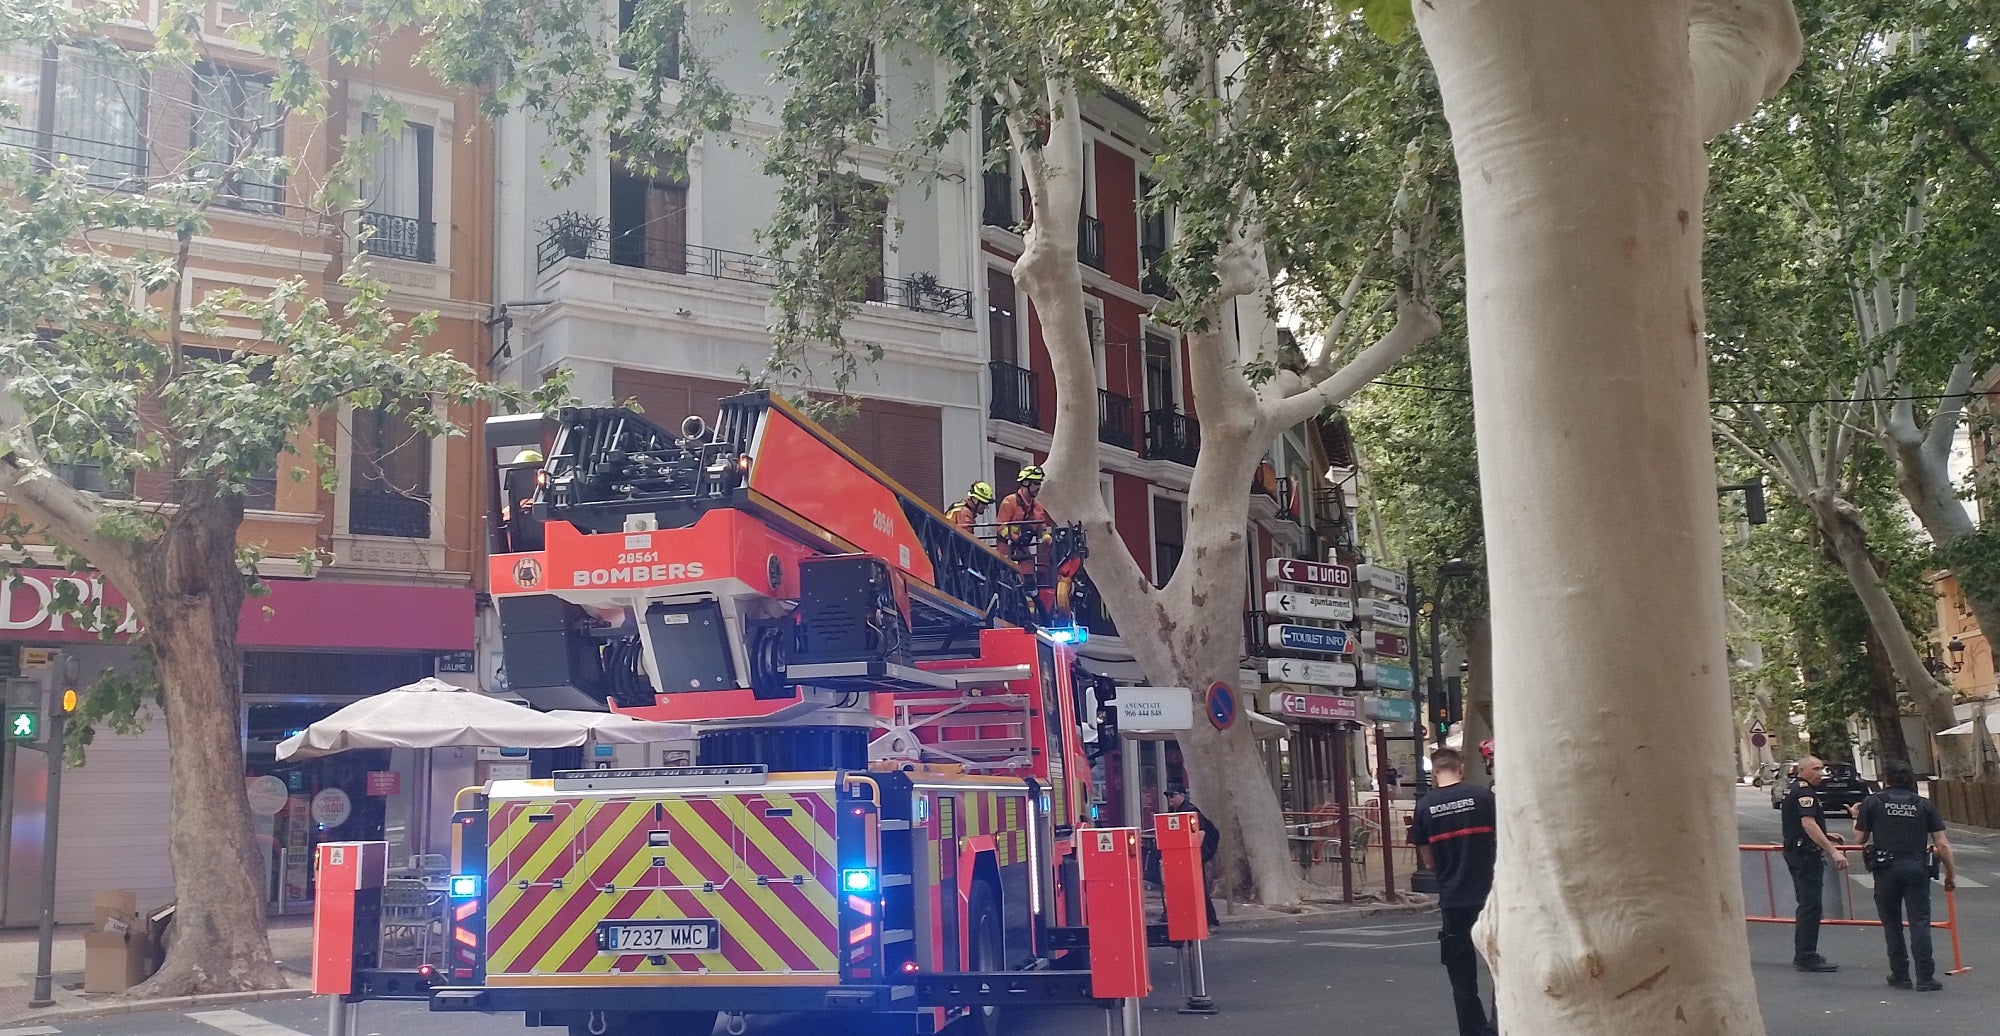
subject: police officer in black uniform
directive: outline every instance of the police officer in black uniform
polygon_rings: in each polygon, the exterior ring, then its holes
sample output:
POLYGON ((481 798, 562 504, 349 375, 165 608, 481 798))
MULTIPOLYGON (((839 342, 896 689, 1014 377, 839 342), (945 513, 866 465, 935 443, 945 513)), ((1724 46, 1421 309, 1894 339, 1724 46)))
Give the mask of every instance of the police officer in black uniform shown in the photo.
POLYGON ((1829 863, 1843 874, 1849 866, 1846 857, 1825 832, 1820 790, 1826 770, 1823 760, 1809 754, 1797 764, 1799 780, 1788 792, 1781 808, 1783 854, 1795 887, 1794 966, 1804 972, 1835 972, 1839 967, 1826 960, 1817 950, 1818 935, 1823 913, 1824 863, 1829 863))
POLYGON ((1916 964, 1914 989, 1933 992, 1943 987, 1936 979, 1931 935, 1930 854, 1936 853, 1947 891, 1955 890, 1955 865, 1942 818, 1934 806, 1917 793, 1913 768, 1904 760, 1888 760, 1883 765, 1884 790, 1867 798, 1861 805, 1855 826, 1867 847, 1865 858, 1874 878, 1875 905, 1884 930, 1890 964, 1889 985, 1903 989, 1912 988, 1910 964, 1912 956, 1916 964), (1909 947, 1906 953, 1903 925, 1906 911, 1909 925, 1909 947))

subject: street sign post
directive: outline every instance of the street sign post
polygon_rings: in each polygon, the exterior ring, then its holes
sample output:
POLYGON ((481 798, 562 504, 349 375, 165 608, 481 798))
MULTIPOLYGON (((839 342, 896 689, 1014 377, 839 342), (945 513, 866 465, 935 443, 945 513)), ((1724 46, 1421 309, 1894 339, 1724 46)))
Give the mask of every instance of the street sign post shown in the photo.
POLYGON ((1118 731, 1122 735, 1159 731, 1178 731, 1192 729, 1194 718, 1192 696, 1189 688, 1128 686, 1118 688, 1114 702, 1118 712, 1118 731))
POLYGON ((1353 572, 1347 566, 1316 563, 1295 559, 1271 558, 1266 560, 1265 572, 1268 579, 1297 583, 1339 588, 1350 588, 1353 583, 1353 572))
POLYGON ((1266 659, 1266 674, 1275 680, 1282 682, 1344 688, 1359 686, 1359 674, 1357 668, 1350 663, 1278 657, 1266 659))
POLYGON ((1355 600, 1354 607, 1359 621, 1374 622, 1393 627, 1406 627, 1410 626, 1411 616, 1408 606, 1399 601, 1380 597, 1362 597, 1355 600))
POLYGON ((1363 685, 1390 690, 1412 690, 1414 686, 1414 675, 1408 667, 1379 663, 1365 663, 1360 666, 1363 685))
POLYGON ((1407 658, 1409 654, 1409 642, 1407 637, 1401 635, 1372 630, 1359 633, 1361 647, 1379 656, 1394 658, 1407 658))
POLYGON ((1356 577, 1358 582, 1384 590, 1389 595, 1399 596, 1407 593, 1408 583, 1405 574, 1396 570, 1369 564, 1363 564, 1357 568, 1356 577))
POLYGON ((1349 654, 1355 650, 1355 640, 1349 630, 1287 624, 1272 624, 1267 629, 1267 643, 1272 647, 1294 651, 1308 651, 1332 654, 1349 654))
POLYGON ((1767 731, 1761 723, 1754 723, 1749 732, 1751 744, 1756 748, 1764 748, 1768 742, 1767 731))
POLYGON ((1389 698, 1376 696, 1361 699, 1364 716, 1368 719, 1390 723, 1407 723, 1414 722, 1416 718, 1415 702, 1407 698, 1389 698))
POLYGON ((1273 712, 1284 717, 1324 721, 1346 721, 1359 722, 1362 716, 1360 699, 1346 696, 1278 691, 1270 696, 1273 712))
POLYGON ((1265 609, 1268 613, 1292 617, 1338 621, 1351 621, 1355 612, 1350 599, 1342 597, 1282 591, 1270 591, 1265 594, 1265 609))

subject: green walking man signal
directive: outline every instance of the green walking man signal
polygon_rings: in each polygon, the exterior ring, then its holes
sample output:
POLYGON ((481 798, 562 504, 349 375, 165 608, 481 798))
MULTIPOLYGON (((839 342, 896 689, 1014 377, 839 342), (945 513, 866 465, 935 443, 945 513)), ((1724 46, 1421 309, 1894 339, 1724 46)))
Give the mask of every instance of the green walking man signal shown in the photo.
POLYGON ((6 740, 18 742, 33 742, 39 740, 41 734, 42 720, 40 709, 12 708, 6 712, 6 740))

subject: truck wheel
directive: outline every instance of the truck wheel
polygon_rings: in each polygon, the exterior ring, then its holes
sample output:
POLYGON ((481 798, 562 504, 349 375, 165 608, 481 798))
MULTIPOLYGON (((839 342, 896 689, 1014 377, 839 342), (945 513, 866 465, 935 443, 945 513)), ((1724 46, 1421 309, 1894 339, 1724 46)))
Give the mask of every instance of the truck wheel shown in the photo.
MULTIPOLYGON (((988 883, 982 880, 974 883, 968 905, 968 970, 976 972, 998 972, 1005 969, 1003 936, 1004 931, 996 895, 988 883)), ((971 1014, 963 1023, 962 1031, 970 1036, 998 1036, 1002 1029, 1001 1009, 995 1006, 974 1007, 971 1014)))

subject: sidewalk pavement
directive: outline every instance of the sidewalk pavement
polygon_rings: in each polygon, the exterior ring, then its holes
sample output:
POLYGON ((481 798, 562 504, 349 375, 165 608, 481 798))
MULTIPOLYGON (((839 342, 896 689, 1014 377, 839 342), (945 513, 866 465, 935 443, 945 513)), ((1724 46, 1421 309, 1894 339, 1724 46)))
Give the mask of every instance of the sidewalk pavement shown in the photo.
POLYGON ((89 925, 58 925, 52 950, 52 1007, 30 1009, 38 955, 38 931, 33 928, 0 930, 0 1025, 55 1018, 138 1012, 183 1006, 207 1006, 309 996, 306 980, 311 966, 312 922, 310 915, 271 917, 269 935, 273 953, 292 984, 292 989, 141 1000, 118 993, 83 993, 84 937, 89 925))
MULTIPOLYGON (((269 932, 273 952, 292 983, 289 989, 190 997, 135 999, 121 993, 99 994, 82 992, 85 925, 58 926, 52 954, 52 1007, 30 1010, 38 947, 36 929, 0 929, 0 1027, 63 1018, 224 1005, 311 996, 306 982, 311 966, 312 923, 310 915, 271 918, 269 932)), ((1434 896, 1403 893, 1400 902, 1383 902, 1377 889, 1360 890, 1353 904, 1344 904, 1321 889, 1307 889, 1306 899, 1293 909, 1275 909, 1252 904, 1217 902, 1223 932, 1233 927, 1307 921, 1321 923, 1380 915, 1421 912, 1434 906, 1434 896)), ((1148 906, 1158 910, 1158 892, 1149 888, 1148 906)))

